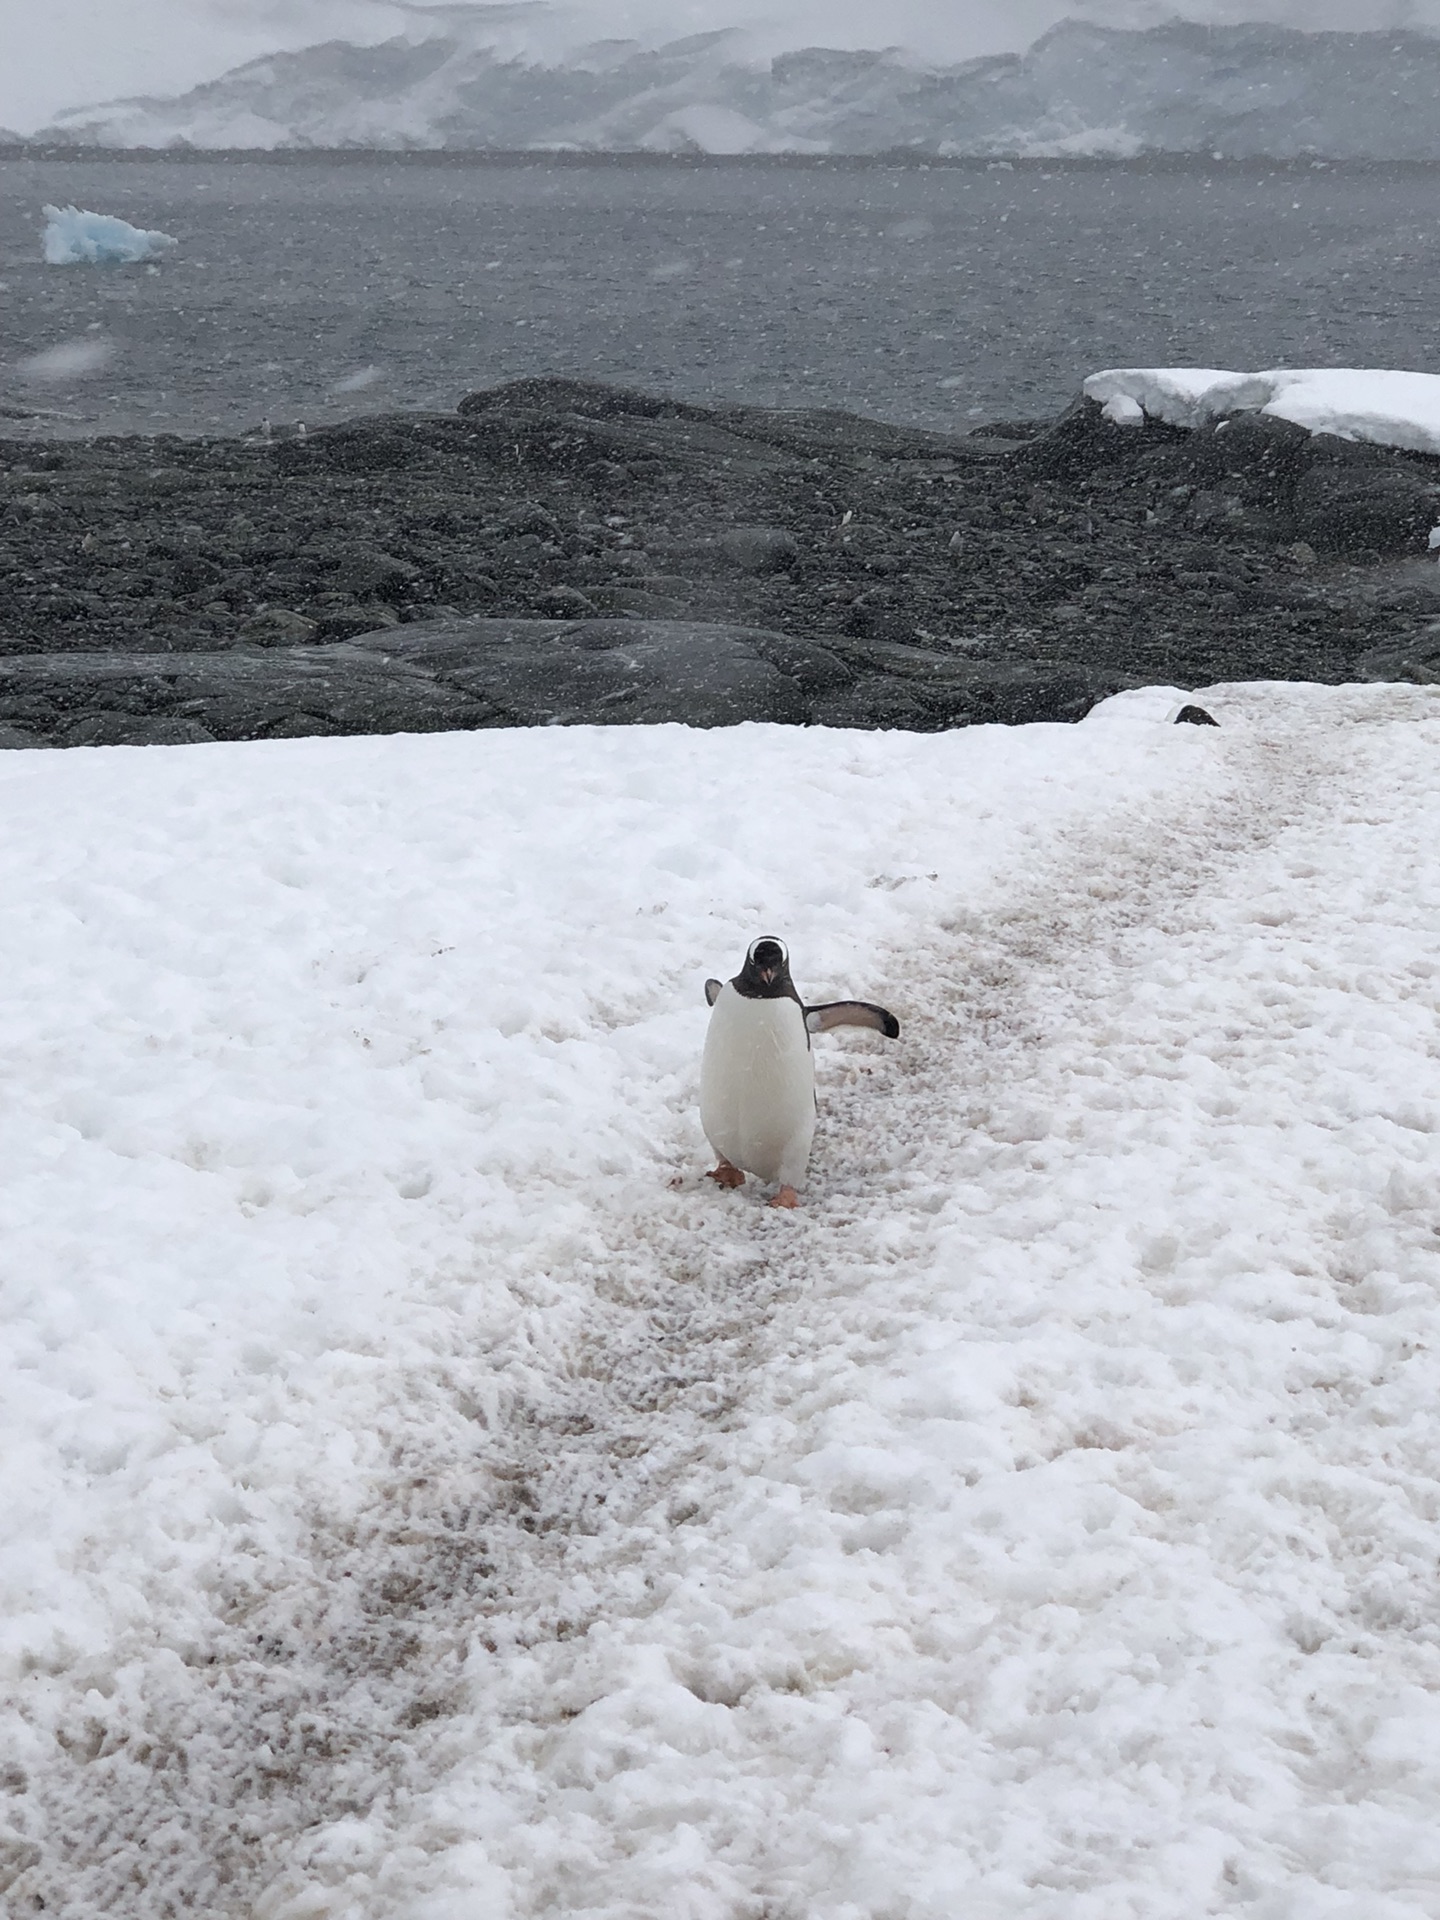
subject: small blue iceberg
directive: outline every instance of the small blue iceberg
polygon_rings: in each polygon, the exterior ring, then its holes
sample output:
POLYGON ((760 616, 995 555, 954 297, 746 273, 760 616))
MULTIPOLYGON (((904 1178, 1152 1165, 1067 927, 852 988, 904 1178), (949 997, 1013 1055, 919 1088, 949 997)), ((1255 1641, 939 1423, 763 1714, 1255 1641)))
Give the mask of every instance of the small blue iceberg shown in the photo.
POLYGON ((47 220, 43 241, 44 259, 52 265, 134 263, 149 260, 176 247, 179 242, 165 232, 142 230, 117 217, 81 210, 73 205, 62 208, 47 204, 43 210, 47 220))

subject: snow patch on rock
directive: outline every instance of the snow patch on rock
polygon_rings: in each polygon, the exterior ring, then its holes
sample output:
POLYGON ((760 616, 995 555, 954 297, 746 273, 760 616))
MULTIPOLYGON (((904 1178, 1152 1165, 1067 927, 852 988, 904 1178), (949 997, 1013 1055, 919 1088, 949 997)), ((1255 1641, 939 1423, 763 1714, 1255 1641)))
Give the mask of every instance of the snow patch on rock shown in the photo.
POLYGON ((1138 425, 1147 417, 1180 427, 1200 427, 1240 412, 1256 411, 1284 419, 1315 433, 1440 456, 1440 375, 1389 369, 1276 369, 1254 373, 1182 367, 1105 369, 1086 378, 1083 389, 1086 397, 1100 404, 1107 419, 1119 425, 1138 425))

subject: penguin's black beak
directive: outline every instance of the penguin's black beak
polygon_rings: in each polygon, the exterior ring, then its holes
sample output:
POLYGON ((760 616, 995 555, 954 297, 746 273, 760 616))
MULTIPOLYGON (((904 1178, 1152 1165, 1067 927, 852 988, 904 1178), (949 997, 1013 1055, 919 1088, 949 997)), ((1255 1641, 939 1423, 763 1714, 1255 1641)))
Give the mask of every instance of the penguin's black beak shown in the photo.
POLYGON ((760 978, 767 986, 773 983, 777 976, 778 970, 775 966, 760 966, 758 970, 760 978))

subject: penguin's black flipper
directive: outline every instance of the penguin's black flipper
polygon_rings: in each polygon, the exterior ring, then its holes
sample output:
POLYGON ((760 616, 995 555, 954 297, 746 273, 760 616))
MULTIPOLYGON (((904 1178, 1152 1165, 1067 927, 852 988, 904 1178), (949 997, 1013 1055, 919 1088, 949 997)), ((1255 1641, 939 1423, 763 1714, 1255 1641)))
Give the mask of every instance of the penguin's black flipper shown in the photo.
POLYGON ((708 1005, 713 1006, 721 991, 723 983, 717 979, 711 978, 705 982, 705 996, 708 1005))
POLYGON ((891 1039, 898 1038, 900 1030, 899 1022, 888 1010, 876 1004, 853 999, 806 1008, 805 1024, 811 1033, 822 1033, 844 1025, 872 1029, 891 1039))

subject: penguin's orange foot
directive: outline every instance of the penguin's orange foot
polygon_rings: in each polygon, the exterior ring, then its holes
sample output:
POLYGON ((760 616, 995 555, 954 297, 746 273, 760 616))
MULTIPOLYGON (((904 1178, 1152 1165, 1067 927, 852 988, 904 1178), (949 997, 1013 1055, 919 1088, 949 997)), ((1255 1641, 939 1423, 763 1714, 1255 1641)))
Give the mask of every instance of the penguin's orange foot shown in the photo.
POLYGON ((710 1170, 706 1177, 715 1182, 724 1189, 734 1189, 743 1186, 745 1179, 744 1172, 722 1158, 716 1168, 710 1170))
POLYGON ((771 1207, 792 1210, 798 1208, 800 1204, 798 1193, 793 1187, 787 1185, 781 1187, 774 1197, 768 1203, 771 1207))

